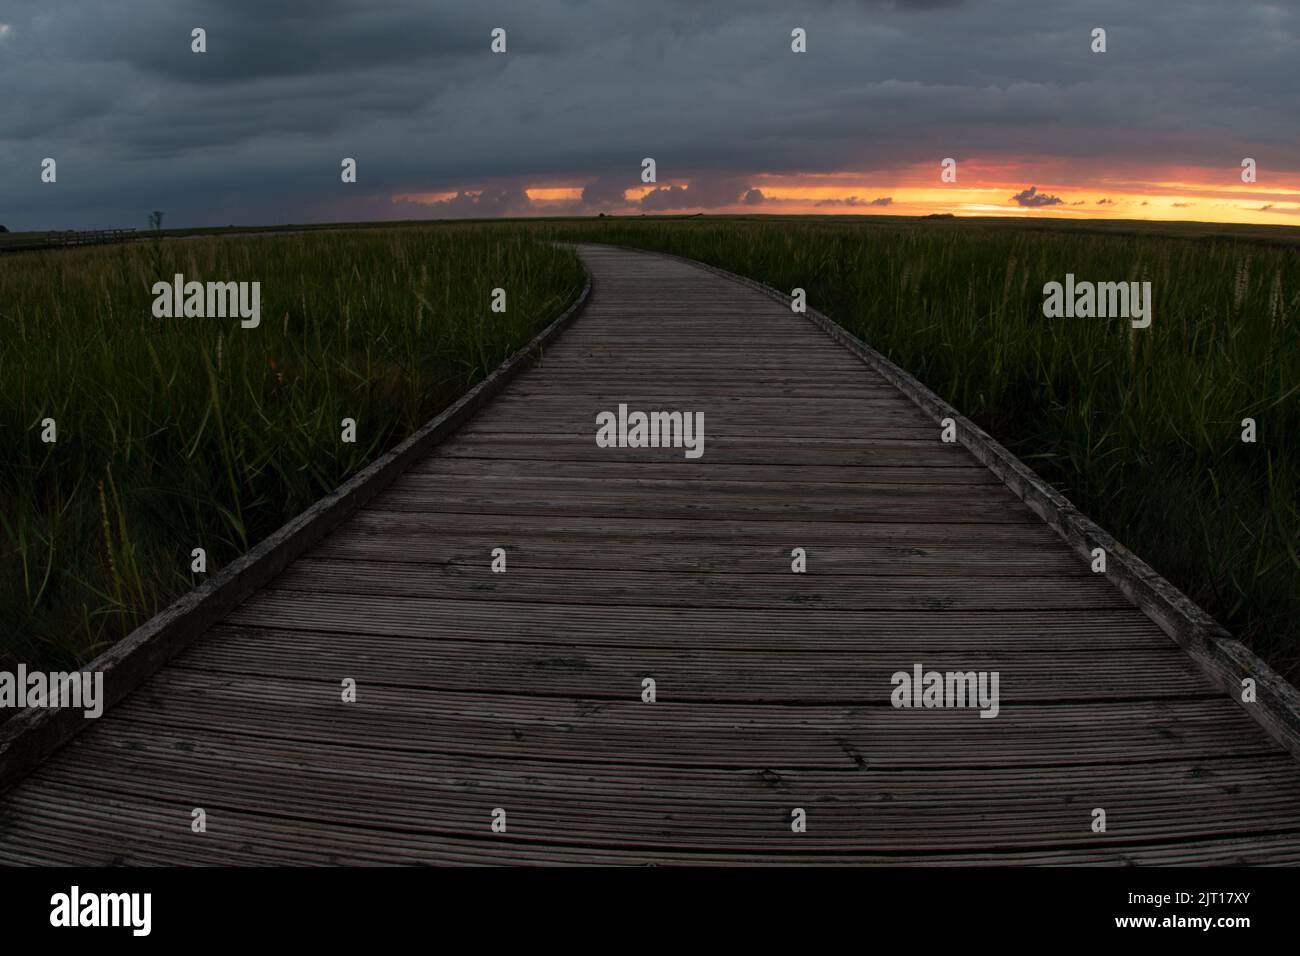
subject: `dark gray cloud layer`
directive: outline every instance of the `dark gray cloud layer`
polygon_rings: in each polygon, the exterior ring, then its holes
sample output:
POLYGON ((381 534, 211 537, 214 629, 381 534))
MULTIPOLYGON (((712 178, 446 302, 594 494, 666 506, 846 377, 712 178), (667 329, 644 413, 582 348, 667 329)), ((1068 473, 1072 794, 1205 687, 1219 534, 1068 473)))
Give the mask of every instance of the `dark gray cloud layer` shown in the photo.
POLYGON ((140 225, 149 209, 163 208, 174 225, 401 217, 507 215, 529 210, 525 187, 563 179, 588 185, 573 212, 619 207, 623 189, 639 186, 640 160, 651 155, 658 163, 659 187, 642 201, 647 211, 765 202, 754 175, 879 169, 950 156, 1023 161, 1034 156, 1066 156, 1079 173, 1110 163, 1187 164, 1233 168, 1247 154, 1274 170, 1300 170, 1300 99, 1293 94, 1299 17, 1296 4, 1211 0, 1064 0, 1050 5, 1031 0, 872 2, 864 0, 614 3, 592 0, 477 1, 472 3, 221 0, 0 0, 0 221, 14 228, 140 225), (391 202, 396 193, 458 192, 442 205, 391 202), (341 185, 338 162, 347 155, 359 160, 359 183, 341 185), (39 183, 39 164, 46 155, 58 159, 58 184, 39 183), (1089 34, 1096 25, 1108 29, 1108 53, 1089 52, 1089 34), (509 53, 489 53, 490 30, 505 27, 509 53), (190 29, 208 31, 208 54, 190 53, 190 29), (790 30, 807 29, 808 53, 790 53, 790 30))

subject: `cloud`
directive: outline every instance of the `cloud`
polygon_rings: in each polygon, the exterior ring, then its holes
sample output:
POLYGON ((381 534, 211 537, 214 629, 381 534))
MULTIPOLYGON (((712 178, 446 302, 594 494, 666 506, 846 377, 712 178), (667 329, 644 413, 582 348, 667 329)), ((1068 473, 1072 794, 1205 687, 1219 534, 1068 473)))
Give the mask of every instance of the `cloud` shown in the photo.
POLYGON ((1108 198, 1103 198, 1097 201, 1096 205, 1100 206, 1103 205, 1115 205, 1114 201, 1108 198))
POLYGON ((686 198, 689 189, 681 186, 673 185, 653 189, 642 196, 639 202, 642 209, 648 211, 661 211, 688 208, 696 204, 686 198))
POLYGON ((426 202, 409 200, 403 204, 420 210, 422 215, 429 218, 482 218, 520 216, 528 215, 532 209, 532 204, 524 186, 518 183, 508 183, 473 192, 461 191, 451 198, 426 202))
MULTIPOLYGON (((1099 68, 1087 49, 1087 29, 1045 25, 1033 0, 984 4, 920 0, 815 0, 799 8, 810 52, 790 53, 791 5, 778 0, 732 5, 683 0, 618 4, 579 0, 484 0, 460 5, 408 0, 318 0, 309 9, 257 0, 134 0, 128 5, 69 0, 22 0, 2 5, 7 33, 0 37, 0 165, 0 207, 10 229, 135 226, 154 208, 176 226, 319 221, 348 208, 393 217, 418 211, 387 196, 452 192, 444 211, 479 215, 518 209, 524 199, 481 192, 483 184, 573 184, 584 190, 574 210, 652 209, 689 201, 694 208, 753 207, 773 199, 753 183, 838 173, 864 174, 860 182, 890 183, 897 172, 959 151, 989 168, 1068 168, 1080 177, 1073 189, 1093 191, 1114 168, 1221 167, 1223 158, 1266 148, 1271 178, 1291 183, 1300 169, 1300 103, 1291 83, 1300 12, 1271 0, 1182 0, 1177 32, 1160 4, 1127 4, 1121 17, 1131 53, 1099 68), (666 184, 643 203, 622 198, 621 189, 637 186, 644 156, 654 156, 666 184), (44 155, 60 160, 57 189, 27 172, 44 155), (347 155, 359 160, 358 184, 339 183, 339 160, 347 155), (190 30, 197 24, 208 29, 208 53, 190 53, 190 30), (491 54, 489 30, 506 27, 510 53, 491 54)), ((1096 0, 1059 0, 1052 24, 1090 24, 1096 0)), ((963 185, 989 186, 964 164, 963 185)), ((1056 205, 1035 190, 1031 207, 1056 205)))
POLYGON ((1032 186, 1012 196, 1011 200, 1023 207, 1043 207, 1063 204, 1063 200, 1055 196, 1037 192, 1036 186, 1032 186))
POLYGON ((689 208, 702 209, 723 207, 740 203, 743 198, 752 205, 748 198, 754 190, 744 179, 726 176, 701 175, 690 179, 687 188, 675 185, 655 188, 641 197, 640 204, 643 211, 663 211, 689 208))
POLYGON ((829 199, 818 201, 814 205, 820 207, 842 206, 847 207, 878 207, 891 205, 893 201, 892 197, 879 197, 868 201, 855 196, 840 199, 829 199))
POLYGON ((584 205, 596 208, 627 204, 625 190, 634 184, 632 175, 605 174, 584 186, 580 199, 584 205))

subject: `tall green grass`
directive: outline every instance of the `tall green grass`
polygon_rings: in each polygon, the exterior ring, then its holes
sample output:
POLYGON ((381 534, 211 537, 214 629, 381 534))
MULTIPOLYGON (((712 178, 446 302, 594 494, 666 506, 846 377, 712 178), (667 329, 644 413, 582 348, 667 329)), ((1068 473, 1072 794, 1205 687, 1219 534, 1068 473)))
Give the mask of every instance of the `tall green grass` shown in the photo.
POLYGON ((1291 247, 1157 237, 1034 232, 967 223, 853 224, 707 221, 666 223, 615 221, 540 226, 549 235, 632 245, 696 258, 783 289, 805 288, 809 301, 916 376, 1019 455, 1082 509, 1294 680, 1300 671, 1300 253, 1291 247), (1134 330, 1124 319, 1045 319, 1042 286, 1069 273, 1083 281, 1151 280, 1155 314, 1150 329, 1134 330), (1258 421, 1258 443, 1241 442, 1241 420, 1258 421))
POLYGON ((203 579, 190 573, 192 548, 206 548, 209 575, 435 415, 567 306, 582 287, 582 272, 574 254, 503 229, 473 226, 152 242, 0 258, 0 668, 18 662, 53 669, 84 662, 203 579), (192 280, 261 281, 261 326, 243 330, 237 319, 153 319, 151 286, 176 272, 192 280), (489 307, 493 287, 507 289, 508 312, 494 314, 489 307), (55 418, 58 442, 42 444, 40 422, 55 418), (357 443, 342 443, 340 421, 357 420, 357 443))

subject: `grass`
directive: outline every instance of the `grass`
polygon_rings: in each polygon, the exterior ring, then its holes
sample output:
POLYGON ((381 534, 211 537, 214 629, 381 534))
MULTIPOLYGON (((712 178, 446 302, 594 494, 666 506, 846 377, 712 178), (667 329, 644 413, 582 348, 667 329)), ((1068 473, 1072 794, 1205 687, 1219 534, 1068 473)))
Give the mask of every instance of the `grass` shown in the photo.
POLYGON ((584 280, 575 256, 510 230, 469 226, 163 241, 0 256, 0 668, 60 669, 85 662, 206 577, 191 573, 191 549, 206 549, 209 575, 408 435, 502 361, 575 298, 584 280), (192 280, 261 281, 261 325, 244 330, 237 319, 153 319, 151 286, 177 272, 192 280), (494 286, 507 290, 508 312, 494 314, 488 306, 494 286), (345 416, 358 422, 355 445, 339 440, 345 416), (45 418, 56 420, 57 442, 40 441, 45 418))
POLYGON ((1300 294, 1300 253, 1285 230, 1278 244, 1213 236, 1163 223, 1158 234, 1111 234, 1059 225, 1049 230, 971 222, 702 221, 615 220, 537 225, 543 234, 629 245, 692 257, 787 290, 802 286, 810 302, 908 370, 1016 453, 1087 513, 1287 675, 1300 677, 1300 294), (1126 320, 1044 319, 1042 287, 1070 272, 1083 281, 1151 280, 1155 314, 1150 329, 1134 331, 1126 320), (1257 421, 1258 443, 1241 442, 1241 421, 1249 416, 1257 421))
POLYGON ((51 667, 87 659, 200 580, 188 571, 192 547, 208 548, 210 572, 317 499, 447 404, 573 298, 582 281, 575 258, 537 240, 586 239, 658 249, 697 258, 782 288, 804 287, 812 303, 892 358, 985 428, 1293 680, 1300 676, 1300 381, 1300 261, 1295 230, 1189 224, 927 221, 884 218, 734 219, 619 219, 307 230, 283 235, 213 237, 0 257, 0 657, 51 667), (151 283, 178 270, 188 278, 261 279, 263 325, 243 331, 236 320, 153 320, 151 283), (1123 320, 1047 320, 1041 314, 1042 286, 1068 273, 1094 281, 1151 280, 1154 324, 1136 332, 1123 320), (501 317, 487 308, 491 287, 507 287, 511 310, 501 317), (47 416, 58 420, 58 444, 42 445, 39 424, 47 416), (343 416, 359 422, 357 445, 338 442, 343 416), (1246 416, 1258 421, 1258 443, 1239 441, 1246 416))

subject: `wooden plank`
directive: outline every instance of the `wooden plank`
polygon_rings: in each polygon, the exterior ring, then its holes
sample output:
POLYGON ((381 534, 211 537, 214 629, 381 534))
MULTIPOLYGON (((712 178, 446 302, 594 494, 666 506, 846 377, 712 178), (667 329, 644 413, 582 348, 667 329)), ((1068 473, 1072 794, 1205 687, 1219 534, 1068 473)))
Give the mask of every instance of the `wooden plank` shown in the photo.
POLYGON ((1165 648, 1168 640, 1153 623, 1131 613, 1131 609, 1059 609, 1050 614, 1026 610, 963 612, 929 609, 910 611, 869 611, 775 608, 756 610, 705 607, 592 605, 432 599, 313 591, 285 593, 264 589, 227 617, 228 622, 351 634, 364 646, 363 635, 416 635, 490 640, 514 638, 543 645, 574 640, 653 647, 702 647, 815 649, 832 648, 865 653, 876 647, 923 653, 961 641, 1050 652, 1056 647, 1091 648, 1100 653, 1141 644, 1165 648))
POLYGON ((888 706, 681 701, 670 696, 653 707, 625 694, 622 699, 568 698, 512 692, 438 690, 362 680, 356 707, 340 712, 337 673, 315 680, 206 672, 193 647, 177 665, 119 706, 119 718, 184 734, 218 727, 222 733, 403 751, 567 763, 574 761, 655 766, 856 770, 865 765, 882 770, 1099 765, 1103 773, 1109 766, 1222 756, 1277 755, 1278 745, 1251 731, 1246 717, 1215 695, 1125 700, 1010 702, 995 721, 955 709, 898 710, 888 706))
MULTIPOLYGON (((709 463, 776 465, 924 466, 965 465, 969 462, 958 447, 936 443, 893 440, 870 441, 850 439, 835 443, 723 438, 715 441, 705 440, 709 463)), ((442 456, 499 459, 519 459, 597 461, 648 461, 673 463, 684 468, 702 468, 700 461, 685 458, 682 449, 660 448, 597 448, 594 443, 575 439, 559 439, 541 442, 494 436, 468 437, 450 444, 441 451, 442 456)))
POLYGON ((275 591, 344 593, 470 600, 505 600, 570 604, 606 603, 621 606, 707 605, 717 608, 772 608, 787 607, 858 610, 1042 610, 1074 608, 1124 608, 1126 601, 1098 577, 1068 578, 1042 576, 949 578, 891 576, 850 578, 787 573, 775 574, 680 573, 607 571, 595 576, 536 569, 506 573, 467 573, 462 569, 376 561, 356 562, 304 556, 266 587, 275 591))
POLYGON ((742 520, 752 522, 799 517, 806 527, 822 522, 862 522, 907 520, 916 523, 960 521, 964 523, 1031 524, 1033 519, 1017 501, 925 496, 922 488, 899 492, 865 489, 859 495, 837 496, 829 494, 819 497, 814 509, 802 501, 777 494, 763 498, 757 495, 731 496, 717 494, 639 496, 616 493, 559 496, 542 489, 533 494, 495 492, 487 489, 449 493, 397 490, 385 496, 380 507, 389 512, 484 514, 546 514, 554 516, 615 516, 635 518, 696 518, 742 520))
MULTIPOLYGON (((1049 530, 1036 523, 979 523, 977 536, 971 523, 958 520, 935 522, 880 521, 876 522, 822 521, 812 524, 794 519, 774 518, 760 523, 695 515, 689 519, 660 518, 651 523, 640 518, 503 514, 476 516, 471 527, 485 537, 505 533, 533 533, 591 538, 633 536, 669 537, 684 540, 756 541, 784 543, 797 534, 822 544, 848 545, 870 543, 923 547, 935 545, 998 548, 1046 549, 1058 544, 1049 530)), ((466 529, 465 519, 451 514, 392 513, 373 507, 357 514, 351 526, 396 534, 401 528, 430 537, 466 529)))
MULTIPOLYGON (((743 481, 793 481, 843 485, 880 484, 894 487, 924 484, 972 484, 1001 485, 986 469, 954 462, 944 467, 907 466, 883 467, 856 467, 845 465, 802 465, 794 466, 710 463, 709 474, 713 485, 720 487, 743 481)), ((409 474, 470 477, 488 479, 519 475, 543 479, 569 477, 594 481, 624 478, 640 480, 681 480, 688 476, 667 463, 634 461, 580 462, 551 461, 541 467, 533 460, 450 458, 433 455, 409 470, 409 474)))
POLYGON ((668 767, 648 769, 499 761, 457 756, 398 754, 338 745, 323 753, 314 743, 234 737, 212 730, 198 738, 153 727, 139 731, 122 723, 113 735, 84 735, 78 747, 79 767, 56 762, 41 769, 42 780, 70 785, 119 773, 111 792, 153 797, 178 806, 208 806, 257 813, 272 805, 280 814, 344 825, 376 825, 405 832, 460 835, 486 829, 494 806, 507 808, 514 838, 547 843, 741 851, 759 849, 876 851, 1087 847, 1135 841, 1288 832, 1300 830, 1300 806, 1294 799, 1300 771, 1289 755, 1215 759, 1213 768, 1200 763, 1160 762, 1108 769, 1062 767, 893 772, 800 770, 738 771, 668 767), (788 827, 791 806, 810 807, 809 832, 795 835, 788 827), (1091 832, 1091 809, 1107 807, 1108 832, 1091 832))
MULTIPOLYGON (((606 536, 594 541, 585 537, 517 533, 492 537, 491 546, 505 549, 510 567, 603 571, 700 571, 766 574, 791 567, 791 542, 724 541, 701 539, 682 544, 668 535, 606 536)), ((900 543, 853 547, 826 545, 801 539, 813 575, 918 575, 995 577, 1022 572, 1082 577, 1090 573, 1086 565, 1072 555, 1015 546, 985 549, 942 544, 921 548, 900 543)), ((391 533, 385 538, 366 530, 347 528, 327 538, 313 552, 313 556, 355 560, 381 560, 433 565, 450 565, 488 570, 492 559, 487 537, 481 532, 449 534, 431 538, 415 533, 391 533)))
MULTIPOLYGON (((951 480, 933 482, 910 476, 904 485, 896 475, 882 476, 879 481, 831 482, 806 480, 801 474, 731 481, 702 477, 687 471, 663 472, 663 477, 645 477, 639 470, 591 475, 554 475, 551 469, 516 467, 505 470, 483 468, 473 484, 499 494, 522 494, 540 492, 559 498, 569 496, 589 497, 600 493, 629 500, 662 498, 706 500, 711 496, 722 498, 787 499, 810 498, 836 500, 922 500, 926 498, 953 499, 1006 503, 1019 510, 1019 503, 1000 486, 983 484, 976 492, 960 486, 968 484, 935 469, 937 476, 951 480)), ((464 491, 464 474, 424 471, 403 476, 393 487, 394 492, 437 497, 464 491)))
POLYGON ((639 700, 643 678, 653 677, 661 700, 775 703, 835 703, 887 707, 894 687, 891 676, 901 670, 911 674, 915 662, 936 671, 997 671, 1000 702, 1183 697, 1211 691, 1204 677, 1176 647, 1137 647, 1100 656, 1088 649, 1052 653, 983 648, 977 643, 953 641, 920 657, 890 649, 869 653, 820 650, 800 654, 781 648, 737 653, 734 648, 661 648, 625 645, 561 643, 538 647, 516 641, 374 638, 359 649, 355 640, 311 631, 220 626, 212 632, 222 638, 190 651, 183 666, 237 675, 281 676, 318 682, 332 694, 343 677, 395 686, 442 690, 504 692, 594 699, 639 700), (1148 674, 1160 671, 1161 681, 1153 686, 1148 674))
POLYGON ((1294 835, 1254 836, 1248 839, 1201 839, 1169 844, 1129 844, 1058 851, 865 853, 822 854, 805 851, 696 852, 524 844, 494 834, 436 835, 343 826, 285 816, 222 810, 221 824, 196 841, 177 831, 179 821, 188 833, 188 815, 152 799, 102 792, 74 792, 62 785, 36 781, 14 800, 13 842, 8 846, 0 843, 0 864, 41 864, 46 857, 26 847, 42 847, 73 865, 154 866, 181 863, 204 865, 506 865, 688 865, 765 866, 801 863, 825 866, 888 865, 892 866, 1055 865, 1293 865, 1300 861, 1294 835))

